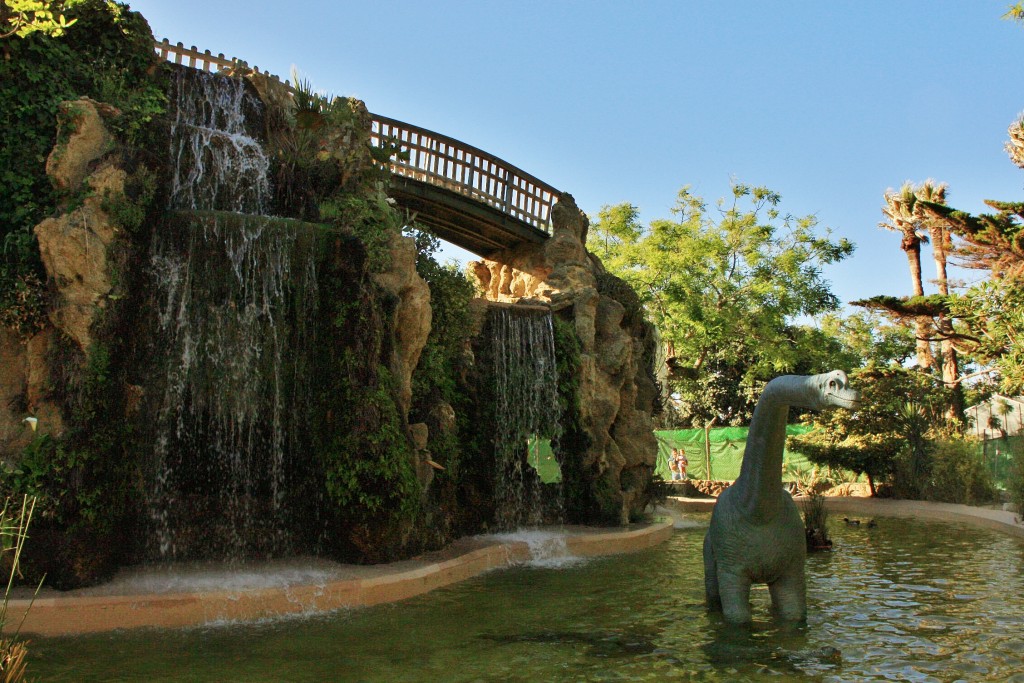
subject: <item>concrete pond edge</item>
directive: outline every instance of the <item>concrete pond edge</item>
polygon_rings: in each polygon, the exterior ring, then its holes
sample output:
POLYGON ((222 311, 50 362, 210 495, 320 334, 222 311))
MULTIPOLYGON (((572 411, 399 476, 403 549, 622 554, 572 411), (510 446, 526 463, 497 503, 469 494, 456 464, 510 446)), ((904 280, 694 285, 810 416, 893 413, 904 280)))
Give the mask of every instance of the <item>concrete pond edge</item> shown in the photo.
MULTIPOLYGON (((319 562, 331 566, 330 577, 323 581, 219 590, 148 592, 118 592, 116 579, 111 585, 60 593, 51 590, 32 598, 20 597, 8 601, 7 624, 16 625, 25 617, 21 634, 48 637, 67 636, 146 627, 174 628, 233 623, 309 615, 403 600, 497 569, 526 563, 535 558, 528 542, 510 537, 506 539, 483 537, 461 539, 445 549, 403 562, 371 566, 358 566, 319 562)), ((554 534, 564 538, 566 557, 585 557, 634 552, 654 546, 668 539, 673 533, 673 521, 659 521, 617 529, 578 527, 559 527, 554 534)))

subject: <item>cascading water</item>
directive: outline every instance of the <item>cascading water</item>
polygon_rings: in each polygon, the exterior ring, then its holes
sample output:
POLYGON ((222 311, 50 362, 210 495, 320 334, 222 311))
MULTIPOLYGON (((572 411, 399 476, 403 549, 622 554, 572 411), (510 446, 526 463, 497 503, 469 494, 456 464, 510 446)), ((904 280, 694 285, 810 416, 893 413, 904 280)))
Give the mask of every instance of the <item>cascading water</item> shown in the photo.
POLYGON ((301 429, 309 374, 302 361, 313 342, 310 310, 317 302, 316 248, 298 223, 257 215, 268 205, 267 159, 259 142, 246 133, 247 118, 262 107, 241 80, 182 70, 177 80, 177 115, 171 136, 174 167, 170 201, 173 212, 153 237, 151 260, 157 310, 157 331, 165 367, 162 394, 154 406, 156 424, 149 499, 155 546, 149 554, 160 558, 193 557, 235 558, 278 553, 288 546, 285 493, 289 454, 298 450, 295 440, 301 429))
MULTIPOLYGON (((535 526, 545 522, 544 491, 538 475, 526 462, 527 441, 538 438, 557 439, 561 432, 558 404, 558 378, 555 354, 553 319, 551 313, 500 308, 491 312, 496 403, 495 468, 496 521, 499 528, 509 530, 524 526, 535 526)), ((560 487, 554 494, 560 508, 560 487)))
POLYGON ((252 135, 250 119, 259 119, 263 106, 259 99, 247 90, 245 80, 182 70, 176 76, 176 115, 171 130, 171 156, 173 163, 170 204, 171 209, 220 210, 259 215, 267 214, 270 189, 268 177, 269 161, 260 142, 252 135))

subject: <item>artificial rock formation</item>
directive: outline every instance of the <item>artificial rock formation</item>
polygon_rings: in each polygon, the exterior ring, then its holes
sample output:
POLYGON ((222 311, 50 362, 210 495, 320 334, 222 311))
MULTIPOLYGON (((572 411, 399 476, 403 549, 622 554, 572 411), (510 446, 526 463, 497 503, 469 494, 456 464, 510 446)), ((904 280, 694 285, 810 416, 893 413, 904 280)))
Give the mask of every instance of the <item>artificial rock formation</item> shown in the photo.
POLYGON ((68 196, 83 195, 80 205, 70 211, 43 221, 35 229, 44 266, 56 290, 56 301, 49 311, 49 319, 55 327, 75 341, 84 352, 92 342, 90 330, 112 287, 108 250, 118 231, 104 207, 109 202, 123 199, 126 172, 104 156, 111 150, 112 138, 103 123, 103 117, 115 115, 115 110, 85 98, 62 104, 58 139, 67 141, 58 144, 48 158, 47 169, 56 187, 68 196))
POLYGON ((654 351, 654 329, 642 319, 636 295, 622 281, 607 274, 599 260, 587 252, 584 246, 589 223, 570 195, 563 193, 552 210, 553 235, 541 245, 524 245, 470 265, 486 300, 497 302, 547 304, 556 314, 571 317, 581 344, 580 393, 582 427, 591 440, 582 465, 595 482, 593 488, 603 500, 598 501, 603 511, 615 510, 616 522, 625 523, 641 512, 646 502, 645 492, 655 465, 657 448, 651 417, 658 393, 650 366, 654 351))
POLYGON ((394 315, 395 351, 391 369, 397 380, 399 392, 399 404, 403 415, 407 415, 410 409, 412 393, 412 375, 430 333, 432 316, 429 287, 416 270, 416 248, 414 239, 393 234, 389 245, 390 263, 388 270, 372 275, 375 283, 398 300, 394 315))
MULTIPOLYGON (((394 315, 394 331, 395 341, 390 370, 397 381, 397 402, 403 418, 407 418, 412 402, 412 377, 430 332, 432 317, 429 286, 416 270, 416 248, 414 239, 393 234, 389 245, 390 263, 388 270, 373 275, 374 282, 397 300, 394 315)), ((425 487, 429 485, 434 474, 426 447, 428 435, 427 425, 421 422, 408 426, 416 455, 414 464, 419 482, 425 487)))
POLYGON ((107 251, 117 231, 103 207, 104 202, 123 197, 126 173, 107 158, 115 143, 104 120, 120 114, 116 109, 88 98, 61 103, 58 118, 58 143, 47 159, 46 170, 54 185, 65 197, 82 199, 73 210, 46 219, 35 227, 43 263, 56 294, 48 308, 49 325, 29 338, 23 338, 11 331, 0 328, 0 424, 0 454, 9 455, 20 451, 39 434, 59 436, 65 431, 61 413, 49 395, 52 383, 49 356, 59 336, 69 336, 83 352, 91 342, 90 329, 112 288, 107 251), (28 416, 36 418, 37 432, 33 431, 24 420, 28 416))

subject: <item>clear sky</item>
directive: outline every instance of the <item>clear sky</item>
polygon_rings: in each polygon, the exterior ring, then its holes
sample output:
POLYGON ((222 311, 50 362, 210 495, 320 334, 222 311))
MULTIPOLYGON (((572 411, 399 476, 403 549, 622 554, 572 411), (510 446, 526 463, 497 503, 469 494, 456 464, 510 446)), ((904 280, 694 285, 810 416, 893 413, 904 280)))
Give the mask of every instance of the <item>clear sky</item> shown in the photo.
MULTIPOLYGON (((795 215, 816 214, 821 224, 858 245, 852 258, 824 272, 843 302, 878 294, 909 294, 911 281, 897 235, 878 228, 885 189, 931 178, 949 183, 949 204, 966 211, 983 211, 983 199, 1022 200, 1024 173, 1010 163, 1003 149, 1008 125, 1024 110, 1024 27, 1000 19, 1011 0, 729 0, 586 0, 494 1, 410 0, 267 2, 260 0, 137 0, 129 4, 148 18, 155 36, 239 58, 286 79, 293 66, 319 90, 363 99, 370 111, 443 133, 485 150, 574 195, 580 208, 594 217, 603 205, 631 202, 639 207, 644 221, 668 216, 679 188, 688 184, 710 202, 728 192, 730 179, 767 186, 782 195, 781 210, 795 215)), ((933 275, 925 254, 926 277, 933 275)))

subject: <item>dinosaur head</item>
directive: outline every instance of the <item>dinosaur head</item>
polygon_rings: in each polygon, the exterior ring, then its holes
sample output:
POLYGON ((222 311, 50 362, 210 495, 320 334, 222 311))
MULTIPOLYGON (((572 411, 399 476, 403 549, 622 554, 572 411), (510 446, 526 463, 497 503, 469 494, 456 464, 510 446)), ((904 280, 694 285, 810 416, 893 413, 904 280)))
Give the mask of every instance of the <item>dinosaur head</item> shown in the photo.
POLYGON ((832 406, 842 407, 852 409, 858 407, 860 400, 859 392, 849 387, 849 383, 846 373, 838 369, 832 372, 815 375, 811 379, 816 389, 818 405, 814 407, 819 410, 832 406))

